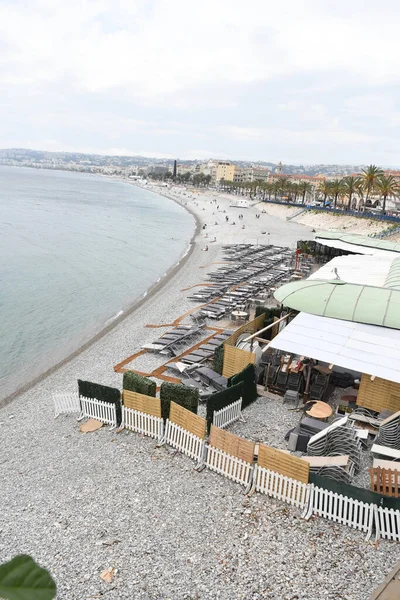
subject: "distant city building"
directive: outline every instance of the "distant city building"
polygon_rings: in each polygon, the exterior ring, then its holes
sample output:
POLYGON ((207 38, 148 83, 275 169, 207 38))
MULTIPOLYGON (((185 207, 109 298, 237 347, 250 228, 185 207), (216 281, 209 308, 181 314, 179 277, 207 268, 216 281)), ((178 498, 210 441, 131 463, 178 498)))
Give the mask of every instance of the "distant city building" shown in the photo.
POLYGON ((215 163, 215 166, 211 170, 211 177, 213 182, 219 182, 220 180, 231 181, 233 182, 234 178, 235 166, 229 162, 219 161, 215 163))
POLYGON ((166 174, 170 170, 168 166, 160 165, 150 165, 147 170, 148 173, 153 173, 157 175, 162 175, 166 174))
POLYGON ((384 172, 386 177, 389 176, 393 176, 396 181, 399 182, 400 182, 400 171, 390 170, 385 170, 385 172, 384 172))
POLYGON ((193 173, 194 171, 193 166, 179 163, 177 166, 177 174, 179 175, 183 175, 187 173, 193 173))
POLYGON ((235 165, 234 177, 233 181, 239 183, 244 183, 258 181, 266 182, 269 180, 270 172, 267 168, 260 167, 256 167, 242 168, 235 165))

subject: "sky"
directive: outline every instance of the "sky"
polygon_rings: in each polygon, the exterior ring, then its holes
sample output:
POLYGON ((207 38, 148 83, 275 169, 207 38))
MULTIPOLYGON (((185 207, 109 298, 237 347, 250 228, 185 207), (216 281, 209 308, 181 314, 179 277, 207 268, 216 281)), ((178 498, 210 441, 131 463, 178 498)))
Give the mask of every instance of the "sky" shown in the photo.
POLYGON ((0 0, 0 147, 189 159, 217 158, 295 164, 374 164, 400 167, 400 33, 400 3, 396 0, 245 0, 0 0))

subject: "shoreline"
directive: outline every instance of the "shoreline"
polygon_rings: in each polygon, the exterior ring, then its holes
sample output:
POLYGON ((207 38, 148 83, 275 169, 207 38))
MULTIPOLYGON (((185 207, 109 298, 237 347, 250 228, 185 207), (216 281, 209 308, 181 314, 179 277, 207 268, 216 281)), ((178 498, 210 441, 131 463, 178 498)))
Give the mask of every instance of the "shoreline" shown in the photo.
MULTIPOLYGON (((182 254, 177 263, 173 264, 158 281, 153 284, 130 306, 119 316, 103 328, 86 342, 65 357, 36 377, 25 384, 19 387, 11 394, 0 400, 0 410, 10 404, 20 396, 25 393, 60 369, 104 337, 141 307, 166 285, 178 272, 187 263, 195 248, 195 240, 201 229, 201 223, 200 219, 196 213, 186 206, 182 204, 176 199, 149 188, 147 191, 154 193, 176 203, 186 210, 193 218, 195 223, 195 227, 185 252, 182 254)), ((106 177, 110 179, 132 185, 141 189, 148 189, 131 182, 127 182, 106 177)))

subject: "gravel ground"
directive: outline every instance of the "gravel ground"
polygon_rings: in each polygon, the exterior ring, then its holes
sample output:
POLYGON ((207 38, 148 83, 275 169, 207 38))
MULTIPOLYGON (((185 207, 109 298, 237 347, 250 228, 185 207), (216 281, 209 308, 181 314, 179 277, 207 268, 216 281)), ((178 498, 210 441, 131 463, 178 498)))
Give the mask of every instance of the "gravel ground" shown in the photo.
MULTIPOLYGON (((398 557, 398 545, 389 542, 367 543, 359 532, 318 519, 304 522, 297 510, 257 494, 248 499, 243 494, 243 488, 210 471, 194 472, 192 461, 165 448, 155 449, 154 441, 126 432, 117 434, 104 427, 95 433, 81 434, 73 416, 61 417, 53 421, 52 391, 76 390, 76 378, 81 378, 121 387, 122 376, 113 372, 113 366, 154 339, 154 330, 144 328, 144 324, 169 322, 193 306, 179 290, 199 282, 199 267, 220 258, 219 243, 226 243, 221 234, 217 244, 210 244, 208 254, 203 253, 204 237, 199 234, 193 254, 179 272, 122 323, 82 353, 0 411, 2 443, 0 501, 0 561, 8 560, 17 553, 28 553, 51 571, 58 584, 58 600, 83 600, 103 597, 108 600, 255 599, 281 600, 334 598, 352 600, 367 600, 372 590, 391 569, 398 557), (110 585, 100 580, 100 573, 109 566, 119 569, 110 585)), ((267 219, 272 243, 295 244, 296 239, 312 235, 305 228, 264 215, 267 219)), ((257 404, 246 415, 247 423, 258 418, 257 404)), ((207 219, 207 210, 200 213, 207 219)))

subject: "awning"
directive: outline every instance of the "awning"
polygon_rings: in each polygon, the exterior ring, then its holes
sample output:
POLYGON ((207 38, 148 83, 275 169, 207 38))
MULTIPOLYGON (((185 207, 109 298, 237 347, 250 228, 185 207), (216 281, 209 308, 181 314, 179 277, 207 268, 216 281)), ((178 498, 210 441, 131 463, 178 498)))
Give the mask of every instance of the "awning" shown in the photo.
POLYGON ((400 244, 398 243, 362 235, 331 231, 327 231, 323 232, 316 232, 315 241, 323 245, 345 250, 356 253, 363 254, 373 254, 386 253, 390 252, 395 254, 400 252, 400 244))
POLYGON ((297 316, 270 342, 268 346, 287 352, 315 359, 347 369, 383 378, 393 382, 400 383, 400 332, 394 329, 317 316, 302 312, 297 316))

